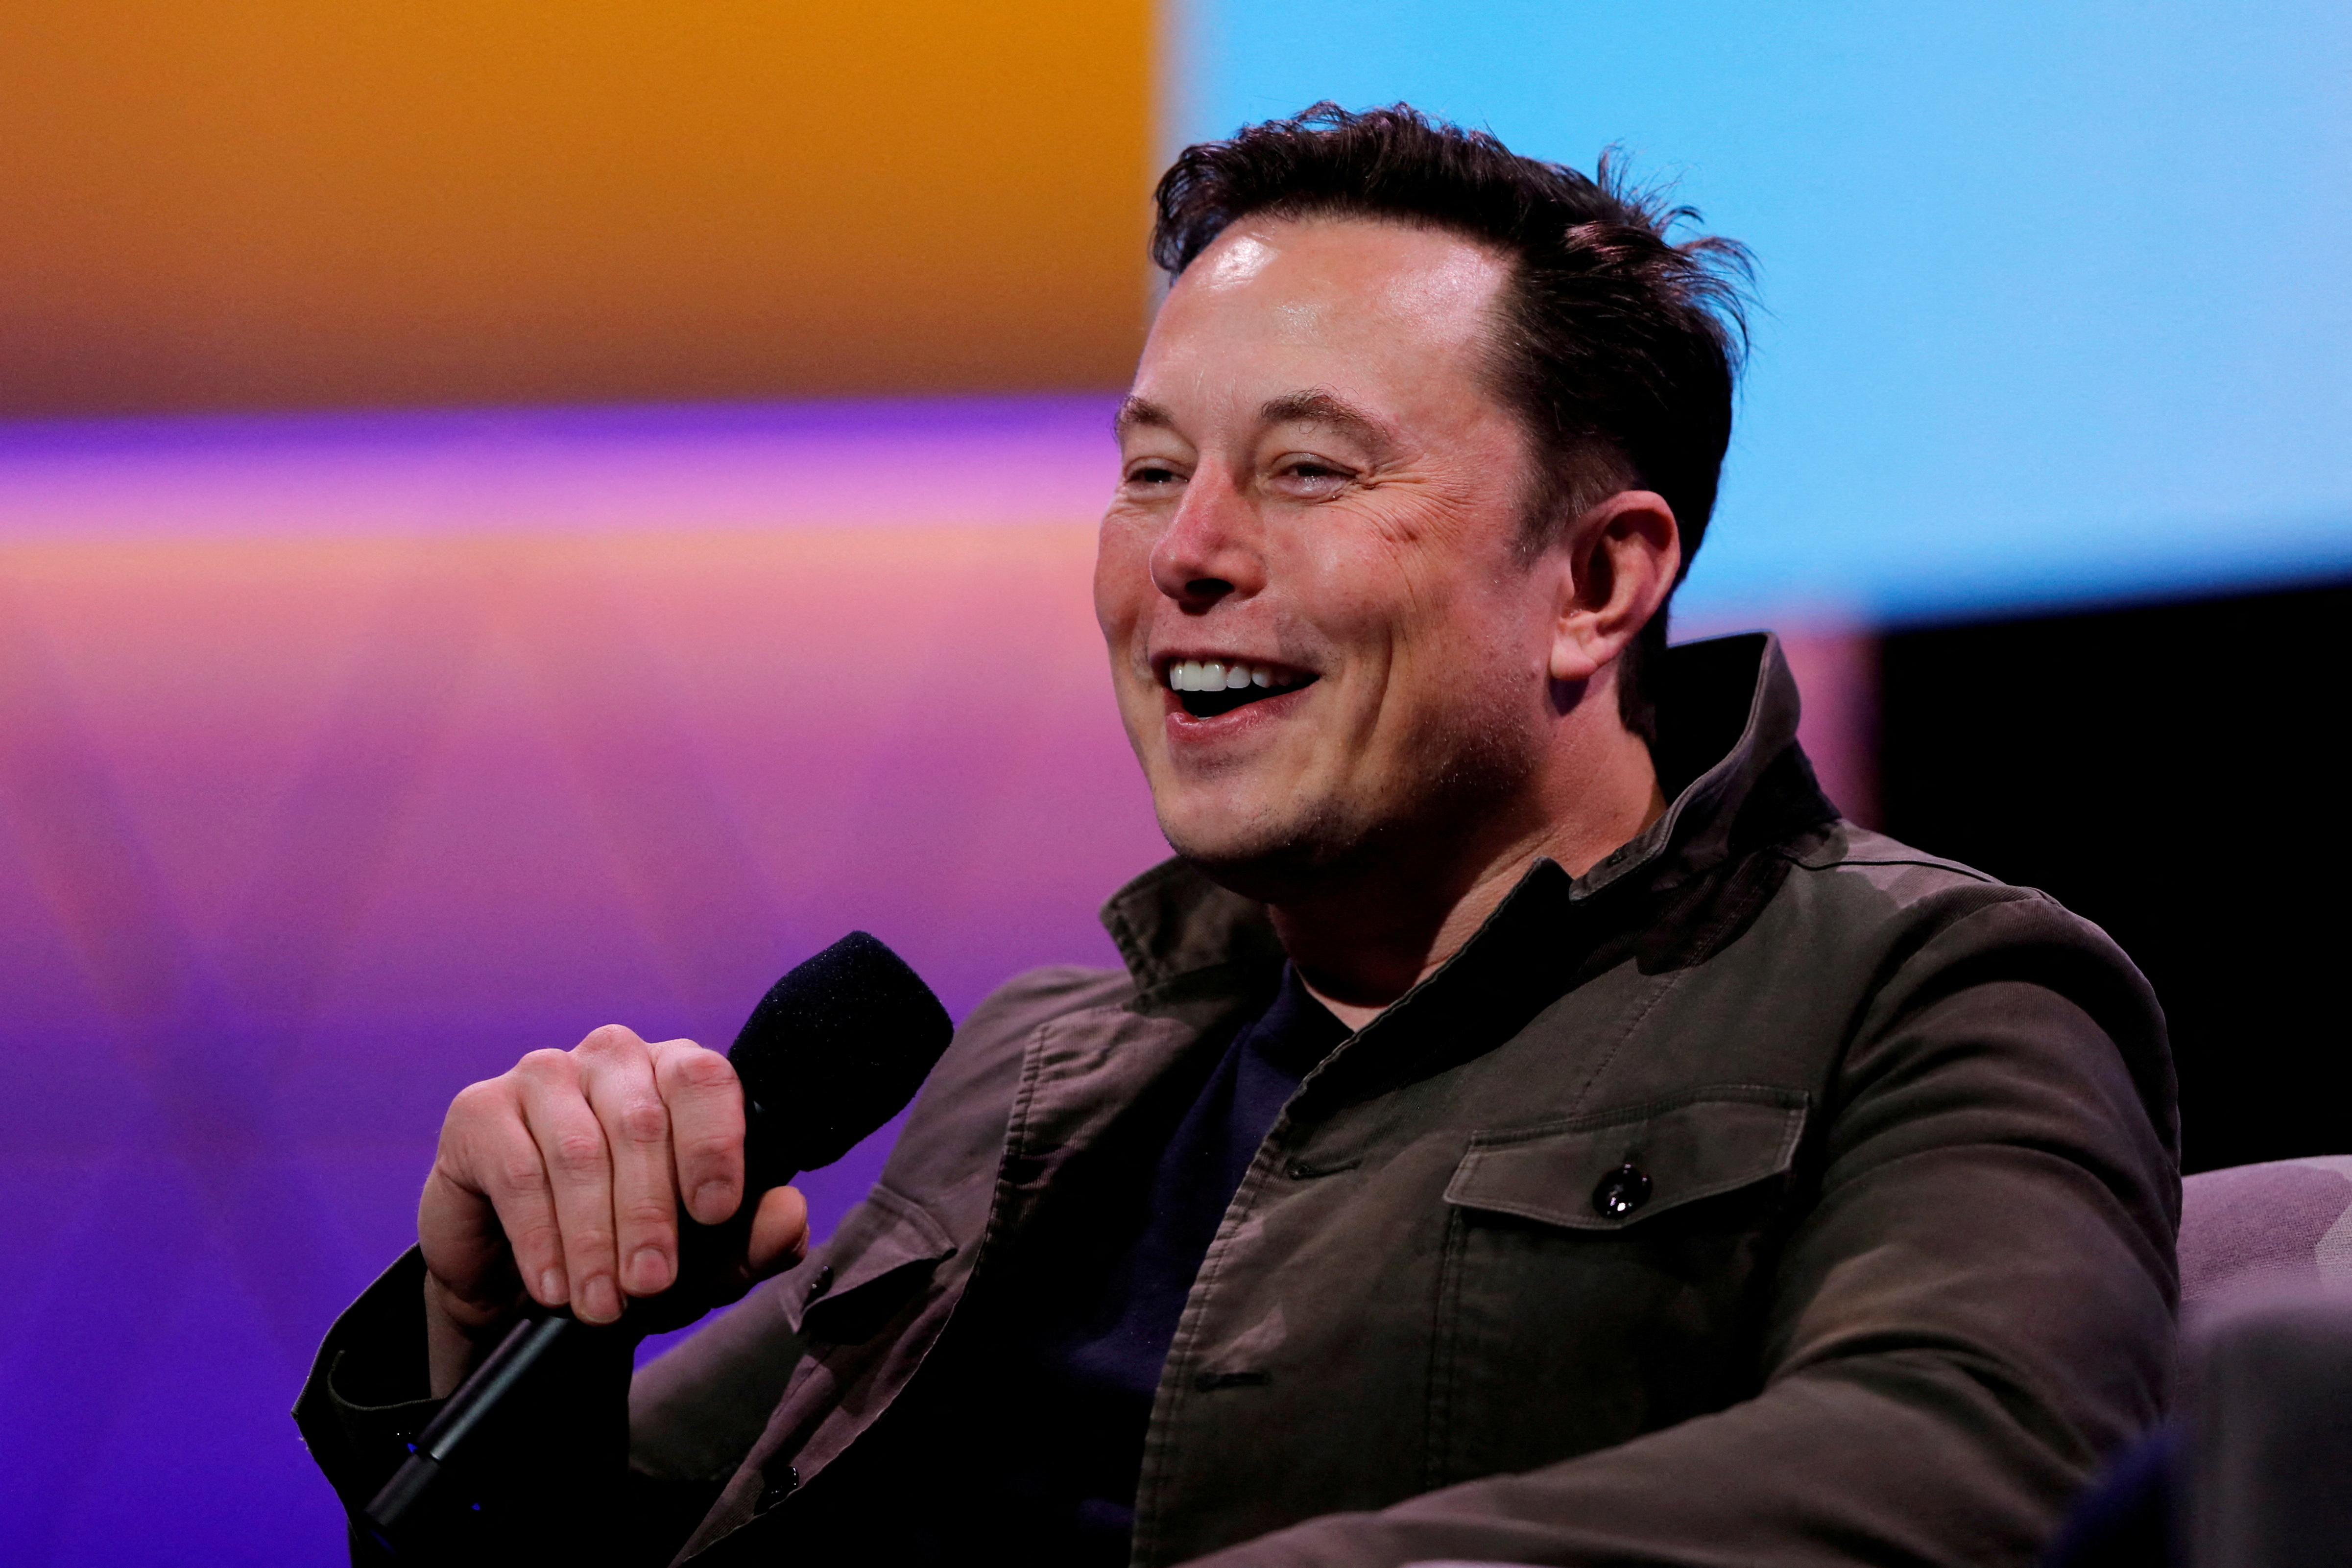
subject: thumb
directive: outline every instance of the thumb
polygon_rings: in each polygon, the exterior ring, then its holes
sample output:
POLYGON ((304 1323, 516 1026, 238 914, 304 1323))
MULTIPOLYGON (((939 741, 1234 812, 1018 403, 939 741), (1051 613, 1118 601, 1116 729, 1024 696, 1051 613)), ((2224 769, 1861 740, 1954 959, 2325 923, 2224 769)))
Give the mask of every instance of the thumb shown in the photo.
POLYGON ((503 1232, 489 1200, 453 1181, 436 1164, 425 1185, 419 1207, 419 1242, 436 1303, 469 1330, 488 1326, 510 1312, 522 1289, 503 1232))
POLYGON ((788 1186, 770 1189, 761 1196, 750 1231, 746 1260, 751 1276, 755 1280, 766 1278, 797 1264, 805 1256, 808 1246, 808 1218, 806 1200, 798 1189, 788 1186))

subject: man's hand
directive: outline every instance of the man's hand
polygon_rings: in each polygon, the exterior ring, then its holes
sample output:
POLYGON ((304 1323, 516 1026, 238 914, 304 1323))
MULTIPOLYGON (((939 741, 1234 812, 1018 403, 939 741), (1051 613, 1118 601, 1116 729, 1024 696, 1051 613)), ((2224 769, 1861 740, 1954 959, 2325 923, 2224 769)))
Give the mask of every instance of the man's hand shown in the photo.
MULTIPOLYGON (((740 1204, 744 1181, 742 1091, 724 1056, 681 1039, 649 1044, 623 1026, 604 1026, 570 1051, 535 1051, 501 1077, 470 1085, 453 1101, 419 1207, 419 1239, 427 1273, 425 1291, 435 1396, 446 1396, 463 1377, 480 1346, 530 1299, 546 1307, 568 1304, 582 1322, 608 1324, 621 1317, 625 1299, 656 1296, 678 1281, 678 1208, 706 1226, 726 1221, 740 1204)), ((693 1314, 740 1297, 753 1282, 793 1264, 806 1249, 806 1204, 786 1186, 763 1195, 740 1255, 715 1260, 688 1285, 693 1314)))

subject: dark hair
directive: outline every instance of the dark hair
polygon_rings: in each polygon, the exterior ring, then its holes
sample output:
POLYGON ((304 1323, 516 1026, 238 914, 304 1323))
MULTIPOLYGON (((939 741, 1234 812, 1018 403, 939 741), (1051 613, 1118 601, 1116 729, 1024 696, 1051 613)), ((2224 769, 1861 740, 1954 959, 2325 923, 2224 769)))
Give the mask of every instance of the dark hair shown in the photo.
MULTIPOLYGON (((1681 530, 1685 572, 1706 531, 1731 428, 1734 385, 1746 343, 1744 304, 1753 266, 1745 246, 1717 236, 1670 242, 1668 231, 1698 214, 1628 183, 1612 153, 1603 153, 1595 176, 1513 153, 1492 136, 1436 120, 1404 104, 1351 113, 1327 100, 1291 119, 1248 126, 1230 140, 1187 147, 1158 183, 1150 256, 1173 279, 1231 224, 1247 215, 1364 217, 1448 230, 1512 256, 1517 267, 1495 339, 1492 371, 1501 398, 1522 416, 1537 452, 1537 487, 1528 498, 1527 544, 1538 549, 1559 522, 1625 487, 1654 489, 1672 507, 1681 530)), ((1665 647, 1667 615, 1663 606, 1621 661, 1621 705, 1628 726, 1654 739, 1654 714, 1642 673, 1665 647)))

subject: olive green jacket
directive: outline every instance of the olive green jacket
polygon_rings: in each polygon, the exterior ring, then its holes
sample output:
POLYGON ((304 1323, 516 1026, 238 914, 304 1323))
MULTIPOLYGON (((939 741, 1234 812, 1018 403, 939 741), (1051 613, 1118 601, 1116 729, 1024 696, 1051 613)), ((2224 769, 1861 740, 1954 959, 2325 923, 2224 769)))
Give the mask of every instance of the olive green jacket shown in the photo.
MULTIPOLYGON (((2051 901, 1836 820, 1795 743, 1797 693, 1772 641, 1750 636, 1676 648, 1657 673, 1665 817, 1580 878, 1541 862, 1460 953, 1315 1069, 1264 1140, 1197 1274, 1156 1395, 1137 1502, 1135 1563, 1369 1567, 1449 1558, 1555 1564, 2029 1563, 2100 1456, 2160 1414, 2176 1297, 2177 1128, 2163 1020, 2145 981, 2105 936, 2051 901)), ((874 1192, 804 1263, 638 1375, 630 1394, 632 1462, 642 1478, 725 1488, 679 1554, 704 1563, 788 1563, 833 1465, 917 1377, 972 1284, 1067 1194, 1161 1075, 1225 1041, 1270 998, 1283 957, 1262 911, 1171 862, 1123 889, 1105 910, 1127 970, 1048 969, 1019 977, 974 1010, 921 1094, 874 1192)), ((332 1447, 321 1376, 309 1423, 332 1447)))
MULTIPOLYGON (((1368 1567, 1442 1557, 1554 1563, 2026 1563, 2100 1456, 2160 1413, 2176 1296, 2177 1124, 2161 1015, 2142 977, 2102 933, 2049 900, 1835 820, 1795 744, 1797 695, 1774 643, 1752 636, 1677 648, 1661 671, 1661 771, 1679 791, 1658 824, 1579 879, 1540 863, 1465 948, 1313 1071, 1259 1148, 1197 1276, 1158 1389, 1138 1495, 1135 1562, 1368 1567)), ((634 1461, 650 1475, 733 1478, 689 1545, 713 1561, 790 1561, 794 1510, 914 1376, 967 1291, 1163 1072, 1223 1041, 1265 1003, 1283 957, 1262 911, 1171 862, 1122 890, 1105 910, 1127 971, 1053 968, 1019 977, 975 1010, 923 1092, 875 1190, 822 1249, 754 1301, 639 1375, 632 1396, 634 1461)))

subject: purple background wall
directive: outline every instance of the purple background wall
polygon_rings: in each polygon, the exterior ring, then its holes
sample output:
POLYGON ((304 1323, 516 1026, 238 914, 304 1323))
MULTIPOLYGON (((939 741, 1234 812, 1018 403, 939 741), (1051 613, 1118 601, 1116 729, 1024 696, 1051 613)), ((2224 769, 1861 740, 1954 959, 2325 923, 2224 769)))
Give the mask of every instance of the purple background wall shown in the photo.
MULTIPOLYGON (((1104 399, 667 413, 655 412, 16 429, 0 459, 0 1046, 14 1113, 0 1148, 0 1203, 16 1223, 15 1283, 0 1294, 0 1559, 11 1563, 327 1563, 340 1556, 340 1522, 285 1414, 316 1342, 339 1307, 405 1245, 442 1109, 458 1086, 608 1020, 722 1043, 779 970, 856 925, 898 946, 960 1014, 1003 977, 1045 960, 1114 961, 1091 912, 1112 887, 1164 853, 1109 700, 1087 599, 1095 512, 1110 473, 1104 399)), ((869 1181, 881 1140, 808 1184, 821 1230, 869 1181)))

